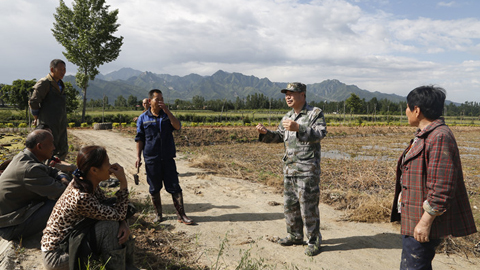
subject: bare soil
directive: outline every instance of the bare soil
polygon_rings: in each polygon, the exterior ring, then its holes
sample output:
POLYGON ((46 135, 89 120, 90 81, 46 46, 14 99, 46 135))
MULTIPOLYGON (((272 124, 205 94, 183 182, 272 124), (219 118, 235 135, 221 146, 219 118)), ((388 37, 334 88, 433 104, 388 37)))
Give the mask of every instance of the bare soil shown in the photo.
MULTIPOLYGON (((146 207, 132 219, 133 231, 137 241, 137 261, 141 267, 148 269, 198 269, 202 268, 215 269, 398 269, 401 251, 401 239, 398 225, 389 223, 368 223, 345 221, 346 209, 320 204, 321 228, 323 237, 322 252, 313 258, 304 255, 305 246, 282 247, 275 243, 276 239, 286 235, 283 213, 283 198, 277 186, 220 176, 200 168, 191 167, 193 160, 186 154, 179 154, 176 160, 185 202, 186 214, 195 220, 198 225, 192 226, 177 223, 170 195, 162 190, 161 194, 166 220, 159 225, 151 224, 152 212, 146 207), (154 257, 160 257, 169 264, 155 264, 154 257)), ((139 202, 148 202, 148 186, 146 182, 143 167, 140 172, 140 185, 135 185, 133 181, 134 165, 136 158, 135 144, 132 136, 113 131, 79 129, 68 131, 84 145, 98 144, 106 147, 111 161, 121 164, 128 174, 132 200, 139 202)), ((459 255, 437 254, 433 264, 434 269, 479 269, 480 259, 459 255)), ((33 248, 25 250, 20 265, 25 269, 42 269, 39 259, 40 250, 33 248)), ((251 129, 244 134, 232 129, 232 136, 227 136, 230 141, 240 139, 248 141, 252 140, 251 129)), ((181 133, 185 140, 176 139, 180 147, 188 145, 194 135, 181 133)), ((215 136, 215 128, 200 136, 215 136)), ((215 140, 203 139, 198 145, 206 145, 215 140)), ((250 150, 262 150, 259 145, 252 144, 250 150)), ((347 131, 338 131, 337 136, 344 136, 347 131)), ((411 129, 404 131, 411 133, 411 129)))

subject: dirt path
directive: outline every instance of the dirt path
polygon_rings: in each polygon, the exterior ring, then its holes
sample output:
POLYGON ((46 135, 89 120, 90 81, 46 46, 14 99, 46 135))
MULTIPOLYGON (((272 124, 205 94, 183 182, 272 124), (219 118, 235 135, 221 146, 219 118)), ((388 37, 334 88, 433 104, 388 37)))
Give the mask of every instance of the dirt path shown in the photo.
MULTIPOLYGON (((199 248, 199 261, 208 266, 214 266, 222 242, 226 244, 217 269, 235 269, 248 250, 251 258, 262 258, 265 264, 272 265, 274 269, 323 269, 398 269, 401 252, 401 241, 398 227, 390 224, 369 224, 338 221, 343 213, 320 203, 321 225, 323 240, 322 253, 314 257, 304 255, 304 246, 282 247, 271 241, 276 238, 285 236, 286 232, 282 206, 283 198, 265 186, 240 180, 213 176, 197 177, 203 171, 188 166, 188 163, 181 155, 176 159, 181 185, 184 191, 186 213, 197 222, 198 226, 188 226, 177 223, 170 196, 163 189, 161 194, 167 219, 165 223, 175 226, 175 230, 184 231, 196 237, 195 243, 199 248)), ((72 134, 80 139, 85 145, 94 144, 106 146, 111 162, 117 162, 125 168, 129 178, 129 187, 134 190, 134 196, 148 197, 148 187, 143 170, 140 174, 140 185, 135 186, 133 182, 135 155, 135 144, 133 140, 113 131, 83 130, 69 130, 72 134)), ((479 269, 480 260, 476 259, 467 260, 463 257, 438 254, 434 261, 434 269, 479 269)))

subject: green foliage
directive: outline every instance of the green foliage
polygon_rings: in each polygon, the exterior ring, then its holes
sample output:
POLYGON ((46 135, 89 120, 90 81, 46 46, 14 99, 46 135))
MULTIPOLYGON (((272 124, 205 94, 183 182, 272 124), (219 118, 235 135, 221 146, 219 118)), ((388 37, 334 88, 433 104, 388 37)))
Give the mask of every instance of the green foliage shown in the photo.
POLYGON ((8 123, 5 125, 9 128, 13 128, 14 127, 13 123, 8 123))
POLYGON ((136 122, 131 122, 130 125, 132 127, 136 127, 136 122))
POLYGON ((112 123, 112 127, 117 128, 121 125, 120 124, 116 122, 114 123, 112 123))
POLYGON ((122 127, 126 127, 127 125, 127 123, 126 122, 122 122, 121 125, 122 127))
POLYGON ((18 126, 19 128, 23 128, 27 127, 27 124, 25 123, 20 123, 18 126))
POLYGON ((113 36, 119 26, 117 22, 118 9, 113 11, 108 11, 109 6, 105 4, 105 0, 73 0, 72 9, 68 8, 64 1, 60 0, 60 4, 56 9, 54 16, 55 20, 52 31, 55 38, 65 49, 64 55, 68 61, 78 66, 76 77, 76 84, 83 90, 83 101, 82 122, 84 122, 88 80, 94 80, 95 76, 99 73, 98 68, 102 64, 110 62, 116 59, 120 53, 120 49, 123 43, 123 37, 117 37, 113 36))
POLYGON ((83 124, 82 122, 80 126, 83 127, 88 127, 88 123, 84 122, 83 124))
POLYGON ((0 110, 0 119, 3 119, 1 120, 6 121, 10 120, 13 114, 12 115, 12 111, 8 110, 0 110))
POLYGON ((31 94, 33 90, 33 86, 36 84, 36 80, 19 80, 12 81, 12 85, 4 85, 0 90, 0 99, 7 103, 14 105, 16 109, 21 110, 25 110, 25 115, 27 118, 28 112, 28 101, 31 94))
POLYGON ((68 125, 71 129, 72 128, 76 126, 76 123, 75 122, 72 122, 68 123, 68 125))
POLYGON ((127 107, 127 100, 121 95, 119 95, 115 101, 114 103, 115 107, 119 107, 123 108, 127 107))
POLYGON ((64 89, 66 96, 66 109, 67 113, 71 113, 78 109, 80 102, 80 92, 74 88, 72 84, 69 82, 65 82, 65 89, 64 89))
POLYGON ((135 107, 138 103, 137 97, 131 94, 130 94, 127 101, 127 105, 130 107, 135 107))
POLYGON ((353 93, 351 93, 350 97, 345 101, 346 103, 346 105, 349 109, 351 114, 353 113, 357 113, 358 111, 362 106, 362 102, 359 96, 353 93))

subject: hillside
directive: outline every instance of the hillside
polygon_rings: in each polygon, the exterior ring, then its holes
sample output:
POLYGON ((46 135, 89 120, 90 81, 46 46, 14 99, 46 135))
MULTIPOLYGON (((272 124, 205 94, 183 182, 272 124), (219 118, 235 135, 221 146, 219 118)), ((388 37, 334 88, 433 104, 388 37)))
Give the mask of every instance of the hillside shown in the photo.
MULTIPOLYGON (((146 96, 149 90, 155 88, 161 89, 168 102, 172 102, 176 99, 191 100, 195 95, 202 96, 207 100, 216 99, 223 99, 234 100, 238 97, 243 98, 256 93, 277 99, 284 97, 279 91, 286 86, 286 82, 273 82, 266 78, 260 78, 253 76, 247 76, 240 73, 230 73, 220 70, 210 76, 201 76, 197 74, 190 74, 182 77, 168 74, 156 74, 148 71, 143 72, 129 68, 123 68, 117 71, 104 75, 100 74, 94 81, 90 81, 87 93, 88 100, 102 98, 104 94, 109 97, 111 103, 120 95, 126 97, 133 95, 140 99, 146 96)), ((341 101, 347 99, 353 92, 362 99, 369 100, 374 97, 378 99, 388 99, 396 102, 405 100, 405 98, 397 95, 363 90, 354 85, 347 85, 337 80, 334 79, 307 85, 308 99, 314 101, 341 101)), ((66 76, 64 80, 76 85, 74 76, 66 76)))

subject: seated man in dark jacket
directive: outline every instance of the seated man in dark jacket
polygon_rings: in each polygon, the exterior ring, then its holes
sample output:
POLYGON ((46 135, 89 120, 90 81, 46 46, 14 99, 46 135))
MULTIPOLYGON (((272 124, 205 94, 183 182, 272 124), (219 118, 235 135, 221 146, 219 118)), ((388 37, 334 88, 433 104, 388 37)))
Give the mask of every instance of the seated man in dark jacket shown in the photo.
POLYGON ((26 148, 16 155, 0 177, 0 237, 8 240, 26 238, 42 231, 45 227, 48 219, 56 201, 64 191, 68 182, 68 177, 56 169, 45 165, 44 162, 52 156, 54 149, 53 136, 49 131, 43 130, 35 130, 27 136, 26 143, 26 148))

